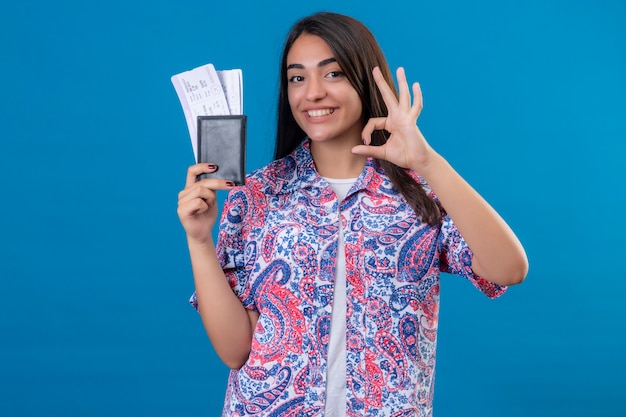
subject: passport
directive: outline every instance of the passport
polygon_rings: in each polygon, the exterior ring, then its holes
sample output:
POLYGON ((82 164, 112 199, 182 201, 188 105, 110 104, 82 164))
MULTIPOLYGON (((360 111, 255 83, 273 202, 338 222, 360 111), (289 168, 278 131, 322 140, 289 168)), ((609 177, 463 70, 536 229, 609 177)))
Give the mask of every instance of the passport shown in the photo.
POLYGON ((246 127, 248 118, 244 115, 215 115, 211 116, 197 116, 197 163, 213 163, 219 167, 216 172, 201 174, 197 179, 214 178, 231 181, 237 185, 245 185, 246 127))

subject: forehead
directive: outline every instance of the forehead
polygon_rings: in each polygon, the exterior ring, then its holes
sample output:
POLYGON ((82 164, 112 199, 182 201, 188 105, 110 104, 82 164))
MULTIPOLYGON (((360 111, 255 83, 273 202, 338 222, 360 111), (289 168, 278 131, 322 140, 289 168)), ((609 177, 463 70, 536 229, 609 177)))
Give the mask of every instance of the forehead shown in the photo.
POLYGON ((287 55, 287 65, 298 64, 306 66, 316 66, 322 61, 334 57, 334 56, 328 44, 323 39, 318 36, 309 34, 301 34, 295 41, 291 47, 287 55))

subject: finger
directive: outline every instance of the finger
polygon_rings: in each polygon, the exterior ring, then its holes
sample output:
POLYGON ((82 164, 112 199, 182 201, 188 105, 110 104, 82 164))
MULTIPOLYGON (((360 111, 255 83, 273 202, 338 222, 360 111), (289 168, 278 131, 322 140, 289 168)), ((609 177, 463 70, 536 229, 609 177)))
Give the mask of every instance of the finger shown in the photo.
POLYGON ((217 171, 218 167, 217 165, 209 163, 200 163, 191 166, 188 168, 186 180, 185 187, 189 187, 195 183, 197 179, 197 176, 203 173, 209 173, 217 171))
POLYGON ((184 190, 179 193, 178 210, 179 215, 192 216, 200 214, 205 212, 213 207, 217 205, 217 197, 215 191, 199 186, 184 190))
POLYGON ((188 217, 203 213, 209 210, 209 209, 215 202, 210 203, 202 199, 194 199, 178 206, 177 213, 180 218, 188 217))
POLYGON ((398 85, 399 93, 399 104, 407 109, 411 108, 411 98, 407 81, 405 72, 403 67, 399 67, 396 71, 396 76, 398 85))
POLYGON ((181 205, 193 200, 197 199, 201 199, 207 201, 211 201, 216 199, 216 194, 214 190, 199 185, 188 188, 183 189, 178 196, 178 204, 181 205))
POLYGON ((386 156, 386 145, 378 146, 357 145, 352 148, 351 152, 356 155, 366 156, 384 160, 386 156))
POLYGON ((384 101, 387 106, 388 110, 393 106, 397 104, 397 100, 395 95, 393 91, 387 82, 384 78, 381 71, 378 66, 373 69, 373 75, 374 79, 384 101))
POLYGON ((380 117, 378 118, 370 118, 363 129, 361 135, 362 140, 365 145, 369 145, 371 142, 371 137, 372 133, 376 130, 381 130, 385 129, 386 125, 387 117, 380 117))
POLYGON ((412 85, 414 100, 413 104, 411 108, 413 114, 416 119, 419 116, 423 108, 423 97, 420 84, 416 82, 412 85))
POLYGON ((229 190, 233 188, 236 184, 231 181, 220 179, 205 178, 201 180, 196 181, 199 185, 212 190, 229 190))

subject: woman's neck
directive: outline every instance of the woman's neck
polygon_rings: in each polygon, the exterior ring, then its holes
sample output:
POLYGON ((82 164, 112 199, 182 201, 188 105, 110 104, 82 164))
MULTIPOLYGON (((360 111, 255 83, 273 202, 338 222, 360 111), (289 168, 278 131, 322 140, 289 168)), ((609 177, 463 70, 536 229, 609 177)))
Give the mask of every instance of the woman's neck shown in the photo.
POLYGON ((361 174, 364 168, 367 158, 363 156, 352 154, 351 149, 355 144, 350 142, 329 141, 325 142, 311 142, 310 148, 312 156, 319 174, 325 177, 339 179, 356 178, 361 174))

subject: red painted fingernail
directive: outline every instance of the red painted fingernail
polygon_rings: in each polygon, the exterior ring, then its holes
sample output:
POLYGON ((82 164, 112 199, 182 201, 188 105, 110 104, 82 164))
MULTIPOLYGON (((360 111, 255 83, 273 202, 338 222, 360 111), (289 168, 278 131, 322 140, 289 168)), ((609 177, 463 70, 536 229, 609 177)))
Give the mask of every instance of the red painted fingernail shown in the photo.
POLYGON ((234 187, 235 185, 235 183, 230 181, 227 181, 226 184, 228 187, 234 187))

